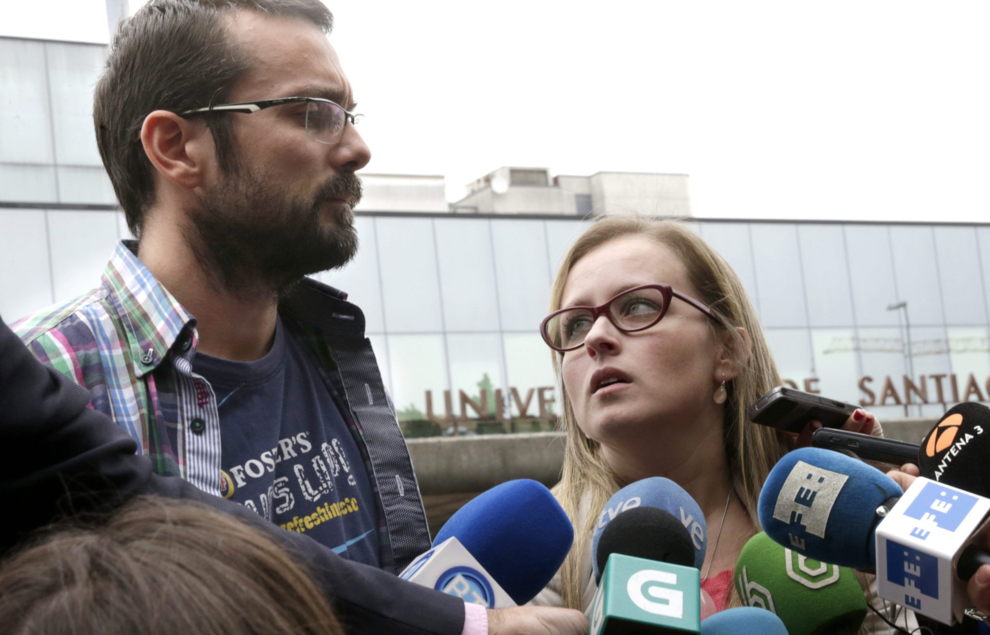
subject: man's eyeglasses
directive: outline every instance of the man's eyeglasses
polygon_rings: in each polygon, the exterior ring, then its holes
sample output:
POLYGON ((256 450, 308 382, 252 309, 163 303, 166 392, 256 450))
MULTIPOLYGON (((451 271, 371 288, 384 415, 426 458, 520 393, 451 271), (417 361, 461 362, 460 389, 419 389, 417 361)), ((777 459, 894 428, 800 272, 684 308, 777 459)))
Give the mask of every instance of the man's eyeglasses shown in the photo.
POLYGON ((667 284, 650 284, 635 287, 621 292, 600 306, 572 306, 553 312, 542 321, 540 331, 545 342, 554 350, 564 352, 576 349, 582 346, 589 331, 599 316, 605 315, 618 330, 628 333, 644 330, 658 323, 665 315, 674 296, 686 302, 717 322, 717 318, 710 308, 701 302, 674 290, 667 284))
POLYGON ((355 124, 360 114, 351 113, 338 104, 330 100, 316 97, 286 97, 277 99, 214 105, 190 110, 179 113, 182 117, 213 112, 220 113, 232 112, 250 114, 270 107, 288 104, 302 104, 299 116, 303 118, 306 131, 319 143, 332 144, 338 141, 346 123, 355 124))

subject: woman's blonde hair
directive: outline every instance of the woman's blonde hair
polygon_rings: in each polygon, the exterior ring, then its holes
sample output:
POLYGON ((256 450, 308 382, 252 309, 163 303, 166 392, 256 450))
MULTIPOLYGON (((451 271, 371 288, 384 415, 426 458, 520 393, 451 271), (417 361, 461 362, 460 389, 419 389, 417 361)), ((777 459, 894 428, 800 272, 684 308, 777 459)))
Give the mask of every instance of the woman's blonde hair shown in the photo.
POLYGON ((191 635, 258 634, 343 634, 343 630, 307 571, 264 534, 229 515, 200 504, 153 497, 137 498, 104 521, 94 524, 56 525, 0 564, 0 623, 4 632, 24 635, 40 633, 191 635))
MULTIPOLYGON (((727 383, 728 398, 724 407, 724 438, 730 473, 736 494, 757 526, 756 509, 759 492, 770 469, 788 449, 771 428, 748 423, 745 409, 760 396, 781 382, 755 313, 737 276, 728 264, 697 235, 680 222, 629 216, 610 216, 598 220, 579 237, 567 253, 556 275, 551 294, 550 311, 560 308, 565 285, 571 270, 580 259, 603 244, 620 237, 631 235, 647 237, 669 248, 679 257, 700 300, 709 306, 719 319, 715 329, 737 338, 736 327, 743 327, 749 335, 749 353, 735 378, 727 383)), ((563 602, 565 606, 583 609, 581 591, 589 574, 580 567, 581 556, 589 549, 597 512, 623 484, 602 458, 599 444, 585 436, 576 422, 564 387, 560 381, 563 408, 560 425, 566 433, 566 447, 561 479, 553 491, 572 520, 581 518, 581 509, 586 510, 581 526, 575 526, 575 542, 561 569, 563 602)), ((553 362, 559 378, 562 354, 553 352, 553 362)))

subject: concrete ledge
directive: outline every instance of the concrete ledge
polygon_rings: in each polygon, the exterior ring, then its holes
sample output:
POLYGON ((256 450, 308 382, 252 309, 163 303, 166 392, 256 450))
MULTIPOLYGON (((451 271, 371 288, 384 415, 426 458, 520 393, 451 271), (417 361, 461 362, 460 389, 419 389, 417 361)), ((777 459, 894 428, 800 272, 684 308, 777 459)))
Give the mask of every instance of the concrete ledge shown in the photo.
POLYGON ((464 492, 480 492, 507 480, 518 478, 531 478, 550 486, 557 482, 563 457, 564 435, 557 432, 518 434, 498 434, 457 437, 434 437, 410 439, 408 444, 422 494, 437 495, 464 492))
MULTIPOLYGON (((518 478, 532 478, 550 486, 558 481, 564 448, 564 434, 557 432, 498 434, 456 437, 433 437, 409 439, 408 444, 422 493, 426 495, 442 495, 467 492, 480 492, 507 480, 518 478)), ((933 419, 916 418, 884 421, 882 424, 886 437, 919 443, 935 423, 933 419)))
MULTIPOLYGON (((550 487, 558 481, 564 450, 564 434, 557 432, 479 435, 475 436, 414 438, 407 441, 424 500, 429 525, 434 534, 453 513, 477 494, 507 480, 519 478, 533 478, 550 487)), ((882 421, 885 436, 918 444, 935 423, 934 419, 915 418, 882 421)))

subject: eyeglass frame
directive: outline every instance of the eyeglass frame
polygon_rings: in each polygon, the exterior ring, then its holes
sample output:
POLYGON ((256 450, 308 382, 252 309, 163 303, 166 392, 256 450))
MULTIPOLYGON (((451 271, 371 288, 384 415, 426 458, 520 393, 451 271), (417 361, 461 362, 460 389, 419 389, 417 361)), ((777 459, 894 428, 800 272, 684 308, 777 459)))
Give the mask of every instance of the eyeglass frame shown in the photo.
POLYGON ((567 348, 561 348, 552 343, 548 333, 548 323, 556 316, 575 310, 585 310, 590 311, 592 318, 592 323, 596 322, 600 316, 605 315, 608 320, 615 328, 624 333, 631 333, 643 331, 659 323, 666 314, 674 297, 684 301, 698 310, 717 323, 721 323, 719 319, 709 306, 691 297, 675 290, 669 285, 658 283, 636 286, 619 292, 601 305, 595 306, 576 305, 559 309, 549 314, 541 321, 540 328, 541 337, 550 348, 561 353, 567 352, 578 349, 585 345, 587 335, 578 345, 567 348), (616 323, 609 309, 611 305, 615 300, 632 292, 648 288, 659 290, 664 299, 664 304, 656 319, 646 325, 630 329, 625 328, 616 323))
MULTIPOLYGON (((361 113, 352 113, 333 100, 317 97, 292 96, 288 97, 248 102, 241 102, 213 105, 199 108, 191 109, 178 113, 181 117, 186 118, 192 115, 216 112, 225 113, 230 112, 246 114, 251 114, 275 106, 293 103, 311 102, 318 103, 327 103, 340 109, 344 114, 344 127, 348 123, 355 125, 358 117, 363 117, 361 113)), ((324 142, 315 136, 311 134, 317 142, 328 144, 333 142, 324 142)), ((306 130, 309 132, 307 116, 306 130)), ((342 127, 340 132, 344 131, 342 127)))

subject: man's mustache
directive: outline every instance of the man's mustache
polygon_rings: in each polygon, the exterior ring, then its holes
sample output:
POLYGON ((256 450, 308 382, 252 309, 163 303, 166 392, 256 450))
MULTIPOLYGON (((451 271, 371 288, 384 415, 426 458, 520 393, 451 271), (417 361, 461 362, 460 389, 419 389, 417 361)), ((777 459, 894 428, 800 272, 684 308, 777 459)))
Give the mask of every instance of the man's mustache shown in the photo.
POLYGON ((320 189, 317 193, 316 198, 317 203, 327 200, 340 199, 347 200, 352 207, 356 206, 361 199, 363 193, 361 181, 353 172, 345 172, 337 175, 328 180, 320 189))

